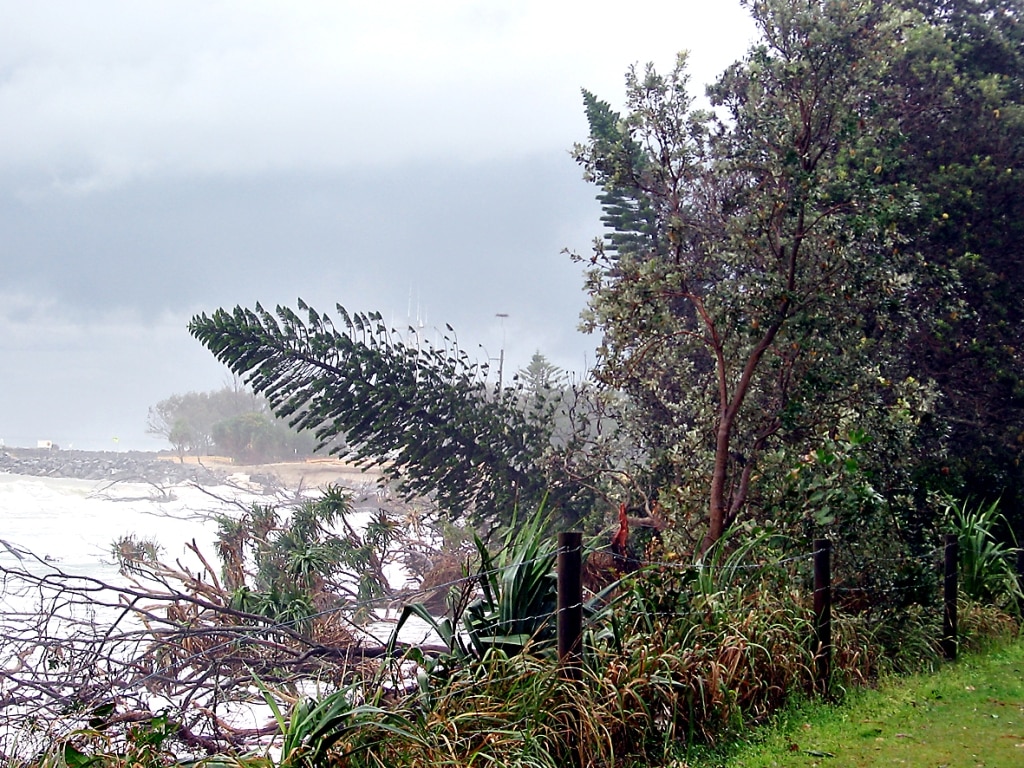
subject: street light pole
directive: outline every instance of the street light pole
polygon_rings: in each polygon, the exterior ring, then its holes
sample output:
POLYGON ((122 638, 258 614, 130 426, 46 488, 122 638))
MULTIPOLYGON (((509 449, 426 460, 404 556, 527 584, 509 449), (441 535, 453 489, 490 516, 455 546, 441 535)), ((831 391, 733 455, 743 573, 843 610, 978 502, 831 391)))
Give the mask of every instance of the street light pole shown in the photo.
POLYGON ((503 380, 504 348, 505 340, 505 331, 504 320, 509 317, 508 313, 496 313, 495 316, 499 318, 501 322, 502 340, 499 356, 498 385, 498 392, 502 392, 503 380))

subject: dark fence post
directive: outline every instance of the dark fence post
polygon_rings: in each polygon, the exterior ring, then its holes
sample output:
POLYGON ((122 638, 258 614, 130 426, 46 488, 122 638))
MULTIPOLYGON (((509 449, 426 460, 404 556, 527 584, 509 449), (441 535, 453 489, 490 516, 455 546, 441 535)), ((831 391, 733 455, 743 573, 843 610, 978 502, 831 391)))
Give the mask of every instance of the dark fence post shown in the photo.
POLYGON ((957 616, 959 544, 957 534, 946 534, 945 539, 944 578, 944 604, 942 648, 945 658, 952 661, 957 658, 958 637, 957 616))
POLYGON ((830 561, 831 545, 827 539, 817 539, 813 541, 814 589, 813 601, 815 640, 815 683, 820 693, 827 693, 832 664, 831 599, 831 584, 830 561))
MULTIPOLYGON (((582 678, 582 533, 577 531, 559 533, 556 565, 557 581, 557 647, 560 666, 565 679, 576 685, 582 678)), ((571 766, 583 765, 580 734, 581 713, 572 708, 575 722, 567 735, 567 747, 573 759, 567 762, 571 766)))
MULTIPOLYGON (((1016 552, 1016 573, 1018 585, 1022 589, 1024 589, 1024 547, 1019 547, 1016 552)), ((1024 601, 1019 594, 1018 597, 1018 611, 1024 611, 1024 601)))
POLYGON ((575 680, 581 679, 582 621, 582 533, 577 531, 559 533, 557 556, 557 643, 559 660, 568 678, 575 680))

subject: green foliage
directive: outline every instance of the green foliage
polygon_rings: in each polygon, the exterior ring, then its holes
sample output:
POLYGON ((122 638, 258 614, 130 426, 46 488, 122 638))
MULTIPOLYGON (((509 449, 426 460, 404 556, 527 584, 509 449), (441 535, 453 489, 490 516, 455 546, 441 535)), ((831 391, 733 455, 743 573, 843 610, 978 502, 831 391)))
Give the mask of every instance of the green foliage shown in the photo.
POLYGON ((572 426, 567 417, 571 408, 576 406, 566 373, 548 361, 546 357, 537 352, 532 357, 527 367, 517 372, 515 378, 519 392, 520 408, 528 421, 540 425, 550 432, 549 442, 552 446, 564 447, 576 438, 572 426))
POLYGON ((555 639, 555 611, 557 604, 557 585, 554 570, 557 549, 551 531, 551 516, 542 506, 521 524, 514 520, 505 533, 496 554, 492 554, 478 535, 473 538, 479 558, 478 571, 471 577, 467 575, 459 597, 450 602, 451 616, 437 620, 423 604, 406 605, 389 642, 390 653, 394 654, 400 630, 414 615, 430 625, 447 646, 447 656, 438 662, 429 662, 421 655, 416 655, 428 668, 448 674, 453 667, 496 651, 509 656, 521 653, 528 648, 535 654, 550 650, 555 639), (472 597, 473 588, 479 588, 479 597, 472 597))
POLYGON ((310 633, 315 627, 330 624, 334 613, 344 611, 349 619, 361 622, 371 619, 370 600, 391 594, 383 566, 393 545, 398 524, 382 511, 358 533, 346 520, 351 511, 351 501, 347 491, 337 486, 328 486, 318 499, 304 501, 285 517, 275 507, 255 505, 238 518, 224 516, 219 519, 217 549, 222 565, 225 588, 230 592, 232 608, 292 626, 297 632, 310 633))
POLYGON ((897 352, 918 319, 911 311, 916 261, 899 224, 916 205, 912 189, 877 172, 898 132, 877 108, 886 86, 887 66, 905 31, 890 7, 875 3, 802 3, 774 0, 750 4, 763 39, 708 91, 717 113, 693 111, 683 56, 669 76, 633 69, 627 77, 626 113, 621 116, 586 94, 592 138, 576 152, 587 176, 601 186, 609 224, 634 234, 626 238, 618 230, 596 246, 585 280, 590 299, 584 326, 602 334, 597 377, 630 396, 633 435, 650 457, 653 486, 669 485, 679 511, 705 507, 706 514, 689 523, 706 525, 703 547, 708 547, 742 514, 751 514, 764 454, 786 447, 806 453, 806 442, 851 411, 864 412, 881 407, 887 397, 881 382, 900 375, 897 352))
POLYGON ((155 538, 149 537, 141 537, 133 534, 119 536, 111 545, 111 552, 122 574, 138 573, 141 566, 154 564, 158 561, 162 548, 155 538))
POLYGON ((1003 510, 1019 535, 1024 531, 1024 342, 1024 282, 1015 278, 1024 267, 1020 245, 1024 236, 1024 79, 1024 5, 1018 0, 911 0, 902 3, 914 24, 901 55, 893 60, 892 73, 899 95, 885 106, 901 127, 903 140, 884 173, 915 182, 921 203, 914 221, 915 243, 930 267, 922 284, 922 300, 940 305, 942 314, 911 343, 907 356, 922 378, 934 379, 942 393, 930 442, 952 449, 932 456, 923 478, 931 487, 990 502, 1001 497, 1003 510), (952 297, 944 297, 942 288, 951 284, 956 288, 952 297))
POLYGON ((88 729, 79 730, 60 742, 59 746, 39 762, 40 768, 160 768, 176 761, 172 743, 178 727, 163 713, 131 725, 120 739, 104 733, 105 719, 113 710, 112 705, 98 708, 88 729))
POLYGON ((237 462, 248 463, 262 463, 281 460, 292 460, 313 454, 313 441, 311 435, 298 433, 288 427, 286 423, 273 417, 271 413, 254 411, 237 415, 217 422, 211 427, 215 450, 221 455, 229 456, 237 462))
POLYGON ((1024 597, 1015 569, 1015 559, 1018 549, 1005 544, 996 537, 999 529, 1005 530, 1005 518, 999 513, 999 501, 971 506, 966 501, 958 506, 948 499, 946 505, 952 531, 956 533, 959 544, 959 588, 967 597, 981 603, 1016 608, 1024 597))
POLYGON ((493 557, 478 536, 475 541, 480 558, 478 578, 482 596, 468 605, 464 621, 478 653, 490 647, 496 647, 506 653, 516 653, 528 643, 534 644, 536 651, 548 647, 555 639, 555 611, 557 600, 557 586, 554 571, 557 539, 552 534, 551 517, 542 507, 520 526, 514 522, 508 530, 497 554, 493 557))
POLYGON ((204 454, 213 448, 213 427, 218 421, 261 409, 259 403, 250 393, 239 387, 224 387, 220 390, 208 392, 192 392, 170 396, 150 408, 147 417, 147 432, 168 439, 179 454, 187 451, 204 454))
MULTIPOLYGON (((275 412, 301 430, 314 430, 322 447, 344 437, 350 448, 332 445, 331 451, 343 453, 362 465, 377 465, 407 496, 428 495, 453 516, 467 515, 475 520, 498 520, 504 510, 539 504, 553 478, 546 476, 542 459, 550 444, 551 424, 526 417, 513 390, 487 387, 486 368, 470 360, 450 337, 437 349, 416 339, 407 342, 385 327, 379 314, 351 314, 339 306, 340 325, 299 301, 299 311, 306 314, 305 320, 290 309, 279 307, 275 316, 260 307, 196 316, 189 331, 237 374, 247 376, 251 387, 268 398, 275 412)), ((559 506, 571 506, 571 491, 556 482, 552 483, 559 506)))
POLYGON ((968 657, 957 663, 910 677, 884 680, 869 689, 854 693, 840 706, 828 701, 797 701, 770 724, 710 753, 687 759, 689 768, 803 768, 816 765, 841 767, 889 765, 930 766, 985 763, 994 766, 1014 766, 1021 761, 1015 704, 1024 696, 1024 685, 1018 672, 1024 660, 1024 645, 1010 641, 982 656, 968 657))
MULTIPOLYGON (((173 424, 165 436, 172 446, 180 459, 191 447, 200 445, 202 441, 197 435, 194 429, 184 417, 178 416, 174 418, 173 424)), ((154 431, 153 427, 149 431, 154 431)))
MULTIPOLYGON (((625 578, 606 612, 592 618, 581 680, 569 680, 550 656, 502 640, 444 658, 431 676, 410 687, 408 662, 426 661, 414 652, 404 655, 405 675, 390 681, 371 671, 358 683, 313 698, 301 697, 285 712, 276 693, 256 680, 279 725, 281 753, 277 762, 256 755, 213 759, 217 763, 304 768, 343 764, 351 766, 494 765, 560 766, 580 758, 584 764, 663 765, 677 758, 690 762, 701 747, 743 734, 809 688, 813 654, 811 643, 811 597, 799 559, 791 556, 793 542, 764 534, 741 540, 734 533, 692 563, 671 552, 660 552, 656 563, 625 578)), ((834 692, 887 671, 917 669, 935 664, 939 653, 922 631, 939 635, 934 613, 910 612, 891 648, 877 646, 878 633, 861 619, 840 614, 834 627, 837 668, 834 692)), ((547 557, 537 533, 507 537, 502 551, 488 557, 492 566, 510 569, 507 580, 483 574, 494 588, 530 592, 551 570, 531 566, 547 557)), ((1006 637, 1016 632, 1016 624, 1004 614, 963 602, 960 608, 972 646, 981 646, 986 636, 1006 637)), ((131 755, 102 734, 72 741, 80 765, 122 765, 121 755, 131 755)), ((508 599, 526 619, 534 615, 528 599, 508 599)), ((493 623, 483 622, 480 636, 494 638, 493 623)), ((144 758, 142 724, 136 750, 144 758)))
POLYGON ((820 537, 833 530, 840 539, 852 534, 870 518, 876 510, 886 505, 886 501, 872 485, 870 476, 863 471, 861 454, 868 437, 863 432, 855 430, 843 439, 823 439, 823 445, 801 457, 801 462, 788 473, 784 498, 774 507, 780 512, 790 498, 809 539, 820 537))
MULTIPOLYGON (((602 334, 598 377, 615 419, 598 407, 574 422, 564 376, 537 354, 512 389, 495 388, 450 338, 438 349, 386 329, 379 315, 338 312, 341 325, 307 307, 224 311, 194 317, 189 330, 298 428, 315 431, 321 444, 383 469, 409 495, 431 495, 451 515, 509 523, 496 554, 476 536, 476 571, 450 599, 451 615, 438 620, 421 604, 407 607, 389 644, 388 668, 316 700, 301 697, 286 716, 268 688, 261 688, 281 730, 281 766, 461 765, 667 764, 696 741, 713 742, 767 717, 809 684, 814 658, 808 539, 834 540, 836 691, 884 673, 938 664, 937 576, 929 553, 937 515, 917 481, 956 489, 989 482, 988 494, 1020 482, 1024 389, 1020 263, 1024 48, 1018 0, 749 0, 762 39, 708 91, 714 112, 694 111, 683 58, 667 77, 651 69, 630 71, 623 114, 584 91, 591 138, 575 154, 599 192, 607 230, 588 262, 586 327, 602 334), (671 547, 703 533, 694 558, 652 549, 653 563, 615 584, 605 610, 589 615, 582 680, 570 680, 552 660, 555 548, 542 498, 552 488, 553 513, 587 509, 576 461, 566 450, 557 475, 552 450, 575 449, 590 440, 588 460, 671 512, 677 525, 663 537, 671 547), (446 645, 440 657, 413 647, 397 658, 398 630, 414 615, 431 624, 446 645), (611 420, 630 441, 602 440, 611 420), (508 511, 535 507, 540 511, 521 522, 508 511)), ((260 505, 221 523, 218 546, 234 608, 313 634, 322 616, 388 593, 383 562, 402 537, 398 522, 381 511, 356 532, 345 493, 333 488, 290 514, 260 505)), ((1005 540, 1013 526, 988 496, 974 506, 946 504, 961 545, 961 623, 965 647, 1020 632, 1011 614, 1023 597, 1005 540)), ((261 405, 211 420, 184 418, 186 396, 154 411, 155 423, 180 451, 208 449, 211 439, 241 456, 261 450, 270 418, 261 405)), ((174 728, 158 717, 116 741, 96 724, 59 744, 48 765, 164 764, 174 728)), ((123 567, 155 560, 155 546, 128 536, 114 544, 123 567)))
POLYGON ((174 395, 150 407, 147 418, 147 432, 166 438, 180 458, 186 453, 203 454, 213 451, 238 461, 255 463, 291 459, 311 455, 313 448, 312 436, 298 433, 282 421, 274 418, 265 400, 238 386, 210 392, 190 392, 183 395, 174 395))
POLYGON ((755 545, 731 550, 723 540, 694 563, 665 552, 661 562, 628 577, 612 610, 610 644, 593 650, 595 668, 607 669, 600 684, 608 698, 605 713, 615 734, 617 754, 626 753, 657 762, 677 744, 715 740, 746 722, 776 709, 787 697, 809 685, 813 656, 809 645, 811 611, 796 579, 777 562, 781 554, 770 537, 760 536, 755 545))
MULTIPOLYGON (((876 441, 863 432, 855 430, 843 436, 822 438, 817 447, 795 460, 771 501, 772 527, 787 532, 808 546, 812 540, 822 538, 832 541, 833 553, 832 574, 842 602, 860 604, 861 610, 902 612, 913 604, 929 604, 935 599, 934 580, 927 557, 939 533, 932 527, 921 528, 915 524, 911 497, 892 495, 892 482, 898 468, 880 466, 881 462, 894 460, 886 451, 877 451, 876 441), (880 486, 880 481, 889 480, 889 487, 880 486)), ((890 436, 890 446, 899 444, 890 436)))
MULTIPOLYGON (((579 748, 585 764, 662 764, 681 747, 718 739, 775 710, 787 698, 808 685, 812 655, 809 645, 811 611, 807 594, 770 537, 759 537, 753 545, 737 548, 718 546, 696 563, 683 562, 672 553, 661 553, 659 564, 631 575, 619 585, 618 596, 592 623, 581 682, 571 683, 546 656, 490 646, 483 654, 466 653, 446 661, 443 679, 438 674, 415 690, 412 699, 425 710, 423 739, 434 759, 455 765, 480 760, 502 764, 553 765, 579 748)), ((505 558, 514 572, 521 557, 505 558)))

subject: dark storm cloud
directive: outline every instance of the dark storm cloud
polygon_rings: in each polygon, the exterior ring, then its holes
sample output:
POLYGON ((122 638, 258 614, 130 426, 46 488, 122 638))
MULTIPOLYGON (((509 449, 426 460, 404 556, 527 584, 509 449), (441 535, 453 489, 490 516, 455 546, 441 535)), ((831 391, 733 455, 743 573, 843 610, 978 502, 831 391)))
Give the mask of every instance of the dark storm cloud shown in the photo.
POLYGON ((411 289, 442 324, 442 306, 462 318, 498 311, 557 313, 560 302, 578 308, 579 275, 561 249, 587 247, 584 227, 592 227, 598 213, 593 193, 565 152, 510 162, 415 164, 397 168, 312 174, 281 173, 235 178, 166 179, 132 183, 86 194, 55 194, 19 199, 9 194, 0 214, 8 260, 5 290, 47 296, 71 311, 102 314, 114 307, 133 309, 142 317, 228 303, 293 301, 297 296, 321 302, 339 301, 386 312, 404 310, 411 289))
POLYGON ((219 387, 226 373, 184 330, 191 314, 223 306, 293 304, 298 296, 324 311, 338 301, 353 310, 379 310, 397 326, 419 319, 428 327, 455 325, 464 349, 492 358, 502 348, 513 367, 538 349, 563 366, 581 371, 594 344, 574 331, 583 301, 580 271, 560 250, 586 251, 599 229, 598 208, 566 151, 587 132, 579 91, 582 85, 615 102, 628 65, 651 60, 667 70, 680 49, 693 48, 694 83, 705 83, 744 49, 751 31, 737 0, 717 4, 636 0, 625 14, 620 3, 445 0, 372 4, 352 2, 252 3, 227 0, 150 4, 116 0, 11 3, 0 29, 0 365, 3 371, 0 438, 21 445, 41 438, 94 447, 152 445, 143 434, 146 408, 171 393, 219 387))
POLYGON ((147 407, 175 392, 216 388, 226 381, 226 373, 184 329, 190 314, 238 304, 293 305, 299 296, 322 311, 341 303, 351 310, 378 310, 399 329, 418 319, 430 330, 453 324, 464 347, 480 360, 506 348, 510 369, 523 364, 538 349, 567 368, 582 370, 590 343, 574 331, 583 301, 580 272, 561 249, 586 250, 598 216, 593 194, 565 152, 512 162, 460 166, 442 163, 373 171, 142 181, 83 194, 23 197, 8 194, 0 207, 5 256, 0 319, 6 395, 0 403, 0 439, 22 446, 43 438, 81 447, 160 447, 142 435, 147 407))

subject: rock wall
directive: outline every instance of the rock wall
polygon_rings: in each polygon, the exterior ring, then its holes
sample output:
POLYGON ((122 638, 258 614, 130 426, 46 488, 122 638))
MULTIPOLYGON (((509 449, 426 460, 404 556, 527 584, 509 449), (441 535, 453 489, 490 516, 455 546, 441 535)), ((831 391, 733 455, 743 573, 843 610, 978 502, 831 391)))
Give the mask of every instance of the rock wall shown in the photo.
POLYGON ((8 448, 0 451, 0 473, 95 480, 173 484, 191 481, 203 485, 214 485, 223 480, 225 473, 193 463, 182 464, 170 457, 162 458, 154 452, 103 452, 17 448, 8 448))

